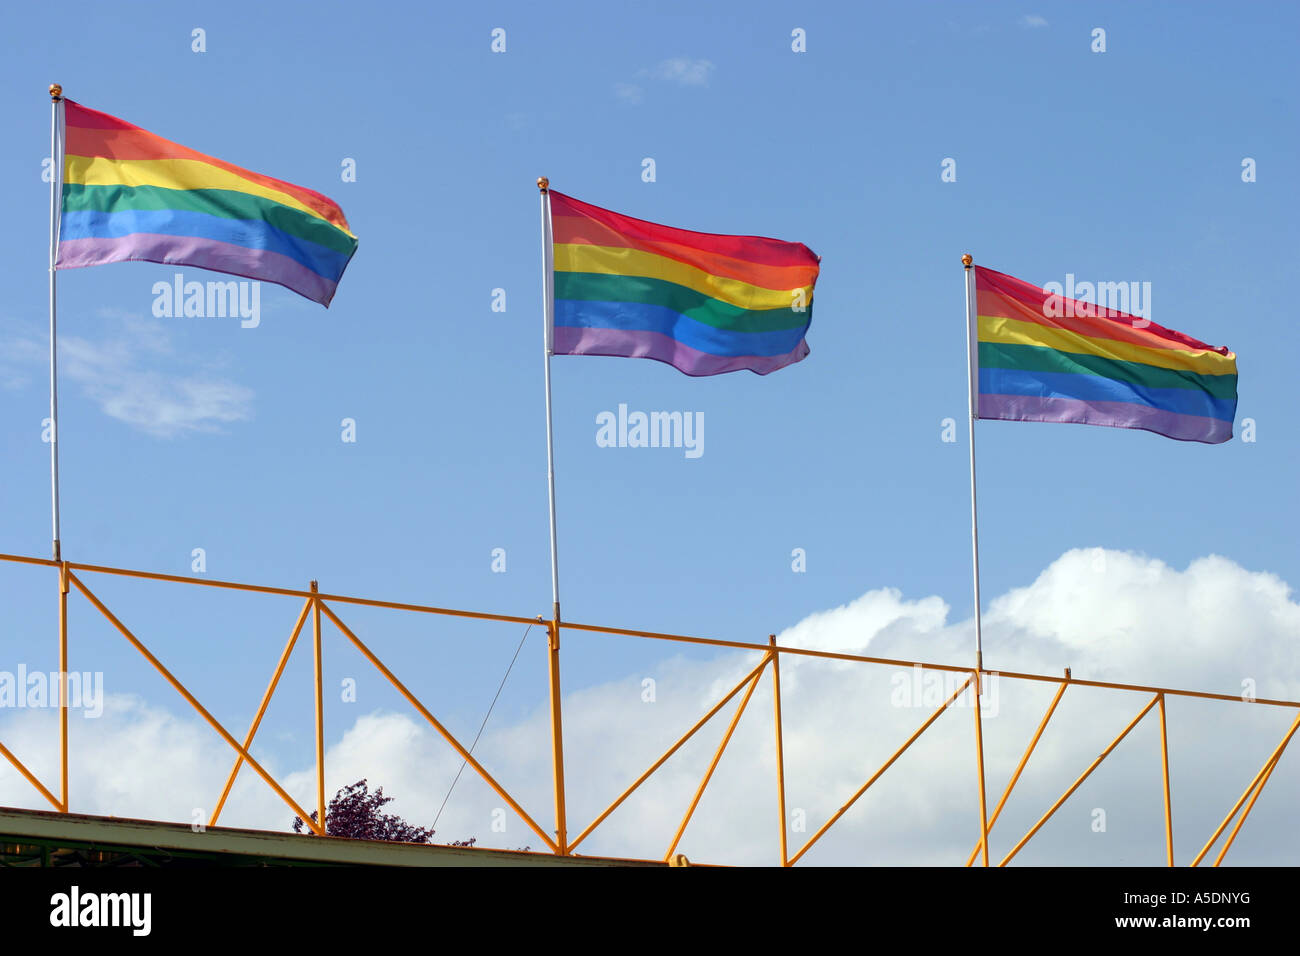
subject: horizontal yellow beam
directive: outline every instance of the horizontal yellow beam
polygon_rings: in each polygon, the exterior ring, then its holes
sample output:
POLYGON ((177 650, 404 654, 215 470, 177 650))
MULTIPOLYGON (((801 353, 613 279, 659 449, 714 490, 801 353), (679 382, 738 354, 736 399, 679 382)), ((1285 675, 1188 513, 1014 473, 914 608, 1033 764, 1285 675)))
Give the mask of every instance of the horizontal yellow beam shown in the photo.
MULTIPOLYGON (((769 651, 806 657, 960 673, 970 673, 970 666, 886 658, 685 635, 564 622, 565 629, 618 636, 627 636, 765 652, 769 651)), ((305 598, 313 596, 310 591, 148 572, 104 566, 67 562, 66 566, 71 570, 305 598)), ((1070 685, 1242 703, 1254 705, 1300 708, 1300 701, 1265 698, 1243 699, 1240 695, 1206 692, 1156 686, 1070 678, 1070 685)), ((536 624, 540 618, 479 612, 425 605, 367 599, 320 592, 319 599, 331 602, 511 623, 536 624)), ((1003 671, 980 671, 1011 680, 1024 680, 1057 684, 1062 681, 1059 676, 1003 671)), ((0 561, 55 567, 64 564, 55 560, 0 553, 0 561)))
MULTIPOLYGON (((151 572, 72 562, 61 562, 0 553, 0 561, 59 567, 64 565, 70 570, 250 592, 307 598, 314 597, 313 592, 306 590, 249 584, 245 583, 151 572)), ((414 604, 367 599, 343 595, 319 593, 321 599, 344 603, 450 616, 481 619, 512 623, 538 624, 538 617, 522 617, 414 604)))

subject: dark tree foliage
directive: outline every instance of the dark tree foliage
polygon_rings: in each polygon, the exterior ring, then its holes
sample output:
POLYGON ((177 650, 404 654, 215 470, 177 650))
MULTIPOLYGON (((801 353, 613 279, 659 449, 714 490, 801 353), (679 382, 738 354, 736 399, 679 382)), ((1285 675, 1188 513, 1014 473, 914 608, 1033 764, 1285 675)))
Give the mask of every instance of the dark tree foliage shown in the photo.
MULTIPOLYGON (((382 786, 373 793, 368 792, 367 780, 363 779, 338 791, 326 808, 326 830, 328 835, 348 838, 416 843, 431 843, 435 830, 411 825, 396 815, 382 812, 382 808, 395 798, 384 796, 382 786)), ((295 817, 292 825, 294 832, 301 833, 305 825, 301 818, 295 817)), ((472 846, 475 840, 471 839, 453 845, 472 846)), ((318 818, 314 810, 310 815, 313 822, 318 818)))

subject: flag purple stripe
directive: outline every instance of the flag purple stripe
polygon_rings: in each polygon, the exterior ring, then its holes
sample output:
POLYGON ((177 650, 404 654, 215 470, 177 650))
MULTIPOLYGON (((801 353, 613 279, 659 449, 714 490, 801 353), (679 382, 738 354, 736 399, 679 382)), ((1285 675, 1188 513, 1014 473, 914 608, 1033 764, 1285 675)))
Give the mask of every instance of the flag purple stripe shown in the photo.
POLYGON ((206 269, 280 285, 324 306, 328 306, 338 285, 285 255, 264 249, 253 249, 207 238, 138 233, 123 237, 71 239, 60 242, 57 269, 77 268, 124 261, 144 261, 206 269))
POLYGON ((1087 424, 1147 430, 1174 439, 1207 443, 1221 443, 1232 438, 1232 422, 1208 417, 1175 413, 1149 406, 1123 402, 1099 401, 1020 395, 980 394, 978 418, 983 419, 1087 424))
POLYGON ((722 356, 699 351, 661 333, 624 329, 557 326, 554 330, 554 354, 597 355, 653 359, 668 364, 689 375, 705 376, 740 370, 747 370, 764 375, 799 361, 809 354, 809 348, 803 340, 791 353, 774 356, 722 356))

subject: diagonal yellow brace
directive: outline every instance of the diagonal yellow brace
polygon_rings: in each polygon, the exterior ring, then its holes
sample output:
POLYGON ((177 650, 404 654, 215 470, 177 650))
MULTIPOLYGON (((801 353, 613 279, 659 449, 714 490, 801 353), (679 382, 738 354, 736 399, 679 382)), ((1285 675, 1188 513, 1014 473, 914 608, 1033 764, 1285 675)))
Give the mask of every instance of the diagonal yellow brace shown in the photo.
MULTIPOLYGON (((988 828, 990 832, 998 819, 1013 789, 1020 777, 1055 710, 1069 682, 1063 681, 1025 751, 1002 796, 989 819, 988 828)), ((984 840, 976 843, 965 865, 971 867, 981 850, 984 840)))
MULTIPOLYGON (((250 750, 255 736, 306 620, 307 615, 312 606, 312 602, 309 598, 304 604, 291 635, 285 647, 255 716, 244 739, 243 746, 245 750, 250 750)), ((216 825, 243 763, 243 757, 238 755, 209 821, 210 826, 216 825)))
POLYGON ((973 680, 973 673, 956 690, 908 739, 844 805, 809 839, 802 849, 790 860, 788 865, 793 866, 833 824, 849 810, 853 805, 888 769, 931 725, 963 693, 973 680))
POLYGON ((8 748, 0 743, 0 754, 50 802, 57 810, 66 811, 66 809, 60 802, 38 779, 8 748))
POLYGON ((1141 711, 1105 749, 1039 820, 998 865, 1003 868, 1009 862, 1083 783, 1102 762, 1161 699, 1161 694, 1156 693, 1141 711))
POLYGON ((690 820, 738 724, 761 677, 761 669, 754 676, 750 682, 745 694, 737 708, 730 723, 698 788, 664 857, 665 861, 671 860, 690 820))
POLYGON ((1217 868, 1222 862, 1228 851, 1231 847, 1244 823, 1271 776, 1280 759, 1280 755, 1271 761, 1266 772, 1259 782, 1231 832, 1225 842, 1223 847, 1213 863, 1213 867, 1217 868))
MULTIPOLYGON (((1204 847, 1191 864, 1192 868, 1198 866, 1244 803, 1251 794, 1261 787, 1270 775, 1274 766, 1300 726, 1300 711, 1284 737, 1219 826, 1204 847)), ((1239 823, 1233 834, 1234 837, 1241 824, 1239 823)), ((1218 859, 1222 860, 1222 853, 1218 859)))
POLYGON ((510 807, 546 844, 553 853, 560 853, 557 845, 488 772, 341 620, 323 600, 316 598, 316 605, 366 658, 398 691, 510 807))
POLYGON ((248 764, 314 832, 324 836, 323 826, 313 823, 309 816, 274 779, 233 737, 138 639, 84 584, 75 574, 69 572, 69 580, 91 603, 146 659, 164 678, 204 719, 248 764))
POLYGON ((628 798, 632 793, 705 725, 757 675, 767 666, 768 660, 765 655, 764 660, 756 667, 742 678, 738 684, 713 707, 648 769, 594 820, 569 846, 570 852, 575 848, 628 798))

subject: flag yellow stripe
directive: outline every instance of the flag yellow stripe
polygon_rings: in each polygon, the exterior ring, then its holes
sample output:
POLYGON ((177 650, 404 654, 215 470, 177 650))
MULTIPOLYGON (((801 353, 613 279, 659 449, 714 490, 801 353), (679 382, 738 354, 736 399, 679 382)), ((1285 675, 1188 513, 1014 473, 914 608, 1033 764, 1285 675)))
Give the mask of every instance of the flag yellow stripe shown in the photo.
POLYGON ((980 315, 978 319, 979 342, 1043 347, 1068 352, 1101 356, 1107 358, 1171 369, 1189 371, 1204 375, 1237 374, 1234 353, 1223 354, 1209 350, 1158 349, 1139 346, 1110 339, 1090 337, 1071 331, 1004 317, 980 315))
MULTIPOLYGON (((557 243, 554 248, 555 271, 590 273, 653 278, 677 284, 718 300, 746 310, 790 309, 795 289, 768 289, 737 280, 715 275, 666 257, 631 248, 557 243)), ((811 301, 812 284, 802 287, 804 301, 811 301)))
POLYGON ((105 185, 150 186, 180 190, 203 189, 224 189, 259 197, 306 213, 316 218, 322 218, 318 212, 287 193, 258 184, 228 171, 201 161, 184 159, 136 160, 116 160, 108 158, 66 155, 64 183, 97 186, 105 185))

